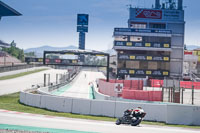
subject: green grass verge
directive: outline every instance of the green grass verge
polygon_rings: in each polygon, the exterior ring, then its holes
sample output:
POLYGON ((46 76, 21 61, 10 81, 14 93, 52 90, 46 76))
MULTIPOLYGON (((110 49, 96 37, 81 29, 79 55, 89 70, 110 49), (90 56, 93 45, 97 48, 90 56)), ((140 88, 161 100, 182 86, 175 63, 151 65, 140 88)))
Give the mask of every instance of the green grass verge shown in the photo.
POLYGON ((117 119, 106 117, 100 117, 92 116, 82 115, 67 113, 63 113, 51 111, 49 111, 45 109, 36 108, 24 105, 19 103, 19 93, 15 93, 13 94, 0 96, 0 109, 4 109, 14 111, 30 113, 46 115, 57 116, 64 117, 75 118, 86 119, 99 120, 110 121, 114 121, 117 119))
MULTIPOLYGON (((62 117, 76 118, 83 119, 99 120, 104 121, 108 121, 115 122, 116 120, 116 118, 105 117, 95 116, 82 115, 67 113, 63 113, 51 111, 45 110, 47 109, 43 109, 27 106, 19 103, 19 93, 15 93, 13 94, 12 94, 0 96, 0 109, 2 109, 14 111, 30 113, 46 115, 62 117)), ((179 127, 183 128, 187 128, 200 129, 200 126, 194 126, 176 125, 171 125, 163 123, 157 122, 153 122, 143 121, 142 124, 154 125, 161 126, 179 127)))
POLYGON ((35 73, 40 72, 48 69, 45 68, 44 69, 40 69, 26 72, 24 72, 17 74, 5 76, 0 77, 0 80, 4 80, 11 79, 23 76, 35 73))

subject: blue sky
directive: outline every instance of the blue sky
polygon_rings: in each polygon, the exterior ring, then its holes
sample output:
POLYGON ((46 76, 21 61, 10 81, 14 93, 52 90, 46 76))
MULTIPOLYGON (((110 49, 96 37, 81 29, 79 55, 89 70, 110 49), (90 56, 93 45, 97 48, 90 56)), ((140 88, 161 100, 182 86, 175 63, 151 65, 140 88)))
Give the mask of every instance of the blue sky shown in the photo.
MULTIPOLYGON (((24 49, 34 47, 38 47, 43 45, 47 45, 61 47, 72 45, 78 46, 78 34, 76 31, 76 19, 78 13, 85 13, 90 15, 89 22, 89 32, 86 36, 86 49, 104 50, 112 48, 113 40, 112 36, 114 27, 127 27, 128 14, 127 5, 130 5, 132 3, 133 6, 146 7, 151 7, 152 3, 154 3, 154 0, 1 0, 18 11, 23 14, 23 16, 17 17, 4 17, 0 22, 0 39, 6 42, 10 42, 14 39, 18 46, 19 47, 24 49)), ((189 45, 195 44, 200 46, 200 29, 200 15, 198 15, 198 8, 200 4, 200 0, 184 0, 184 5, 188 7, 185 10, 186 32, 185 43, 189 45)))

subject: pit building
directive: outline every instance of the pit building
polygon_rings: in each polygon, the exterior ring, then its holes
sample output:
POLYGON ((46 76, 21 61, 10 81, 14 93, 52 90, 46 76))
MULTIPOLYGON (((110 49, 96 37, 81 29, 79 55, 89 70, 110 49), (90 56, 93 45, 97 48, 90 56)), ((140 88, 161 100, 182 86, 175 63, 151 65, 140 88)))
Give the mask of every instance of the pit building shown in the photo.
POLYGON ((182 77, 183 69, 184 45, 184 40, 185 26, 183 4, 183 0, 155 0, 155 5, 151 8, 136 8, 130 7, 129 11, 128 28, 122 28, 118 27, 114 28, 114 49, 117 53, 117 68, 116 73, 118 78, 134 77, 138 77, 145 78, 143 77, 160 78, 169 77, 178 78, 182 77))

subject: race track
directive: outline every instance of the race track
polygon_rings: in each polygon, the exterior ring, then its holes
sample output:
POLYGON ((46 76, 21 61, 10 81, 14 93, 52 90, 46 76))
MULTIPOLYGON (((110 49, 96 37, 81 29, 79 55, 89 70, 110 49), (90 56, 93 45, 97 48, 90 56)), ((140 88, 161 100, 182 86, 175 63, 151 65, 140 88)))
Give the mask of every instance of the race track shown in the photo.
MULTIPOLYGON (((67 72, 67 70, 50 69, 48 70, 47 70, 35 73, 12 79, 4 80, 0 80, 0 95, 10 94, 13 93, 28 89, 29 89, 33 86, 31 85, 43 84, 44 80, 44 73, 52 75, 51 76, 50 82, 56 82, 56 74, 63 74, 67 72)), ((14 71, 13 74, 15 74, 14 71)))
POLYGON ((54 92, 53 94, 57 94, 57 95, 70 97, 81 98, 90 99, 91 97, 91 92, 92 94, 90 84, 91 82, 95 82, 97 78, 98 79, 101 78, 105 79, 105 77, 102 72, 85 71, 81 71, 72 83, 63 87, 61 87, 58 91, 58 92, 54 92), (59 92, 60 91, 60 94, 59 92))
POLYGON ((109 122, 90 120, 74 119, 70 118, 56 117, 40 115, 31 114, 15 112, 8 112, 4 110, 0 110, 0 124, 21 125, 26 126, 41 127, 46 128, 61 129, 72 130, 89 132, 108 133, 132 133, 130 132, 137 133, 199 133, 200 131, 200 130, 187 129, 179 128, 153 126, 145 125, 141 125, 137 127, 133 127, 128 125, 121 125, 117 126, 114 122, 109 122))

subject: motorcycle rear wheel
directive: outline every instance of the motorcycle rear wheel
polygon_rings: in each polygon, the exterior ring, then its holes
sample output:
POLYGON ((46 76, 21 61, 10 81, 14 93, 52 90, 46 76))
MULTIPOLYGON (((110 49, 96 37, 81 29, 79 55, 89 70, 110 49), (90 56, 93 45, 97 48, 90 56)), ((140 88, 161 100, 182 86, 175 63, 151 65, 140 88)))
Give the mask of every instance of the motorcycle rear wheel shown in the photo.
POLYGON ((132 120, 131 125, 132 126, 136 126, 140 124, 142 120, 143 119, 139 118, 135 120, 132 120))

